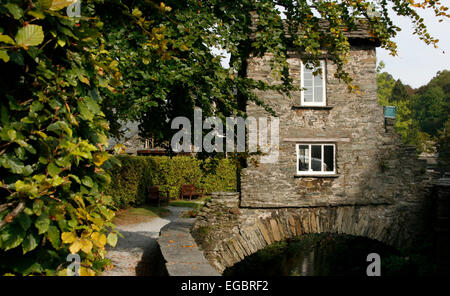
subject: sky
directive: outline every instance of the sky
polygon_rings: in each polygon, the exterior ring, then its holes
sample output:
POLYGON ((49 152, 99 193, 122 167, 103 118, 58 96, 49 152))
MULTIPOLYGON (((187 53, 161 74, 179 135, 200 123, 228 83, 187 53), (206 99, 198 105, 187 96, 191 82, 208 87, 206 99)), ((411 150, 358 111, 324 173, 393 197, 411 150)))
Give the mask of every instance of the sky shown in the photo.
MULTIPOLYGON (((450 20, 445 20, 440 24, 431 11, 428 12, 421 12, 420 14, 424 19, 430 33, 434 37, 440 40, 438 49, 427 45, 422 41, 418 39, 417 35, 413 35, 413 28, 409 19, 405 17, 393 16, 394 23, 402 29, 394 40, 397 44, 398 48, 398 56, 394 57, 389 55, 389 52, 380 48, 377 49, 377 59, 384 62, 387 66, 382 70, 389 73, 396 79, 401 79, 402 82, 416 88, 426 84, 436 75, 437 71, 446 69, 450 71, 450 20)), ((442 3, 450 7, 450 0, 444 0, 442 3)))

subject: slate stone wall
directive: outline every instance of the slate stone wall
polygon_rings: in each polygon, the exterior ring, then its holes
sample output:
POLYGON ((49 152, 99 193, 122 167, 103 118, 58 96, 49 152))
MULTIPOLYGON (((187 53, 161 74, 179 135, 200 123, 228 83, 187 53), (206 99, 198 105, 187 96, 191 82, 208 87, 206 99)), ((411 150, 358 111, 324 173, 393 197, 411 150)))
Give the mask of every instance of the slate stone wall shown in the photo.
MULTIPOLYGON (((199 214, 192 230, 192 235, 203 250, 208 261, 220 272, 273 242, 305 234, 329 232, 356 235, 378 240, 392 246, 405 248, 413 244, 416 238, 430 230, 431 213, 430 194, 435 174, 426 168, 426 159, 417 159, 415 147, 402 145, 400 137, 395 133, 392 119, 384 119, 383 107, 377 104, 376 67, 375 47, 371 46, 353 46, 347 70, 355 79, 354 83, 360 86, 360 94, 348 93, 346 86, 334 78, 335 66, 327 60, 327 108, 300 108, 300 93, 294 94, 291 98, 274 92, 259 92, 259 97, 272 107, 280 118, 280 141, 278 162, 269 164, 260 163, 256 166, 250 162, 248 167, 242 171, 240 193, 215 193, 199 214), (296 177, 296 151, 294 138, 312 138, 335 139, 337 174, 332 177, 296 177)), ((269 57, 249 59, 248 75, 253 78, 278 83, 270 75, 269 57)), ((300 82, 300 56, 292 53, 289 62, 294 81, 300 82)), ((269 115, 260 107, 250 103, 247 108, 248 115, 256 117, 269 115)))
MULTIPOLYGON (((278 163, 252 165, 249 161, 249 167, 244 170, 241 177, 241 206, 261 208, 282 207, 294 207, 359 204, 378 204, 389 203, 396 199, 410 200, 423 197, 423 180, 427 178, 424 174, 426 162, 417 160, 414 148, 401 145, 401 141, 391 126, 386 126, 382 107, 377 102, 376 67, 376 55, 374 46, 353 46, 346 70, 355 78, 354 83, 360 87, 360 94, 349 93, 345 84, 339 82, 334 76, 337 67, 330 61, 326 61, 326 78, 327 108, 312 108, 300 107, 300 93, 294 93, 291 98, 276 92, 267 91, 258 93, 259 97, 276 112, 280 120, 280 138, 278 163), (296 143, 286 139, 310 138, 335 139, 337 175, 332 177, 296 177, 296 143)), ((270 83, 278 83, 271 75, 269 56, 261 58, 250 58, 247 75, 252 78, 264 80, 270 83)), ((291 53, 289 60, 291 76, 300 86, 300 58, 298 54, 291 53)), ((263 108, 250 103, 247 107, 247 115, 255 117, 270 116, 263 108)))

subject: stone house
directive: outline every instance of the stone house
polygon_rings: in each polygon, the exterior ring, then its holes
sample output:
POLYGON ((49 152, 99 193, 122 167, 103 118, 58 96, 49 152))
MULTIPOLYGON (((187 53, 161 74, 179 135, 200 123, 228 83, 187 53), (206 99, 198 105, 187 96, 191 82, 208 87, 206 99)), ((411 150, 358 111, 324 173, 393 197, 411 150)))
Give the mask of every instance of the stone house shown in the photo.
MULTIPOLYGON (((415 184, 410 177, 415 176, 416 170, 424 166, 417 166, 414 148, 402 146, 399 136, 393 131, 392 120, 384 118, 383 109, 377 101, 376 60, 376 48, 379 44, 362 28, 348 33, 351 49, 349 62, 346 66, 346 70, 354 79, 354 83, 360 87, 360 94, 349 93, 345 84, 334 77, 336 66, 324 55, 320 62, 323 75, 316 75, 303 63, 301 53, 290 51, 288 60, 290 73, 296 84, 307 89, 293 94, 291 98, 279 93, 269 91, 259 92, 258 96, 276 112, 280 119, 279 146, 279 158, 277 163, 252 165, 244 170, 241 179, 241 206, 258 208, 316 206, 323 205, 385 202, 401 194, 415 191, 415 184), (398 161, 397 155, 405 157, 408 150, 409 160, 398 161)), ((270 74, 269 56, 249 58, 247 76, 276 84, 270 74)), ((247 115, 255 117, 270 116, 263 108, 250 103, 247 107, 247 115)))
MULTIPOLYGON (((288 53, 289 70, 294 83, 306 89, 293 94, 289 97, 274 91, 257 91, 258 98, 269 106, 279 116, 278 160, 272 163, 248 162, 248 166, 241 171, 239 192, 218 192, 213 194, 211 201, 202 208, 192 229, 192 234, 212 266, 221 272, 254 253, 275 242, 306 234, 323 233, 334 233, 360 236, 380 241, 392 246, 404 248, 413 245, 417 238, 430 233, 432 218, 430 191, 435 174, 427 168, 427 159, 418 159, 415 147, 403 145, 400 137, 394 130, 394 118, 385 118, 383 106, 378 104, 376 74, 376 48, 379 44, 362 26, 357 29, 347 33, 351 48, 349 61, 345 69, 354 79, 354 83, 360 87, 360 93, 349 93, 345 84, 334 77, 336 66, 324 53, 320 63, 323 75, 316 75, 303 64, 302 53, 292 51, 288 53)), ((266 81, 271 84, 280 82, 272 79, 269 55, 261 57, 249 57, 247 75, 253 79, 266 81)), ((265 109, 250 102, 246 107, 247 115, 255 118, 271 116, 265 109)))

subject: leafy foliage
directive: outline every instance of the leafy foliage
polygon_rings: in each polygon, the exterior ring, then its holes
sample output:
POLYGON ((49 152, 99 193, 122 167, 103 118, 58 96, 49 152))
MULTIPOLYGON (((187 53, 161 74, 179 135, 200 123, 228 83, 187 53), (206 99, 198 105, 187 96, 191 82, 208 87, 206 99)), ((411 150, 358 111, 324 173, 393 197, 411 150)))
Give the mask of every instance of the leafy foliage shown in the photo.
POLYGON ((73 1, 29 1, 7 0, 0 5, 0 44, 2 72, 0 82, 0 116, 0 273, 52 275, 65 275, 66 256, 71 253, 78 253, 82 260, 81 275, 92 275, 100 271, 108 262, 105 258, 105 244, 115 245, 117 236, 111 223, 114 213, 108 206, 110 199, 101 192, 110 179, 104 168, 108 165, 108 156, 104 149, 107 141, 108 122, 100 108, 101 99, 97 89, 107 86, 115 80, 108 70, 108 53, 101 50, 101 22, 93 18, 92 1, 83 1, 85 18, 73 19, 66 17, 61 10, 73 1))
POLYGON ((233 162, 227 159, 218 160, 214 159, 199 160, 195 158, 186 156, 178 156, 173 158, 162 156, 153 157, 133 156, 116 156, 122 165, 111 170, 112 182, 107 190, 107 194, 112 196, 114 205, 119 208, 125 208, 131 206, 139 206, 145 203, 146 195, 146 187, 155 185, 159 186, 162 192, 168 191, 171 198, 179 198, 180 194, 180 188, 182 184, 193 184, 205 189, 205 193, 210 193, 214 191, 231 191, 236 190, 236 168, 233 162))
POLYGON ((263 105, 253 91, 271 89, 288 93, 300 86, 289 77, 287 69, 288 50, 297 50, 304 53, 304 58, 317 66, 318 59, 326 53, 328 58, 337 65, 336 77, 348 84, 350 91, 358 89, 344 69, 349 57, 350 45, 346 33, 355 29, 360 25, 366 25, 371 35, 380 42, 381 46, 396 54, 396 45, 391 40, 400 29, 392 22, 387 9, 391 5, 397 14, 411 19, 417 35, 427 43, 436 45, 437 40, 430 36, 417 10, 431 9, 439 19, 448 17, 447 8, 439 1, 379 1, 379 7, 374 7, 371 1, 312 1, 278 0, 210 0, 206 1, 190 0, 183 1, 169 0, 162 4, 147 0, 115 0, 99 5, 97 10, 105 25, 105 48, 116 53, 121 79, 115 94, 105 94, 109 99, 103 101, 103 106, 111 125, 113 133, 120 134, 119 120, 135 120, 140 122, 141 137, 156 139, 156 145, 162 145, 171 138, 174 132, 170 127, 170 120, 178 116, 193 117, 192 110, 194 106, 202 108, 204 116, 217 116, 222 118, 231 114, 244 115, 247 100, 263 105), (247 60, 252 55, 259 56, 270 53, 274 78, 284 81, 280 86, 246 78, 247 60), (221 65, 221 57, 213 53, 213 48, 225 50, 230 56, 229 68, 221 65), (320 25, 324 19, 329 25, 325 31, 320 25), (286 18, 282 18, 281 7, 286 18))
POLYGON ((450 71, 446 70, 440 72, 427 84, 415 90, 404 84, 399 80, 396 81, 391 75, 385 72, 381 72, 384 66, 381 62, 378 68, 377 82, 378 88, 378 100, 381 105, 385 106, 389 105, 397 107, 397 117, 395 125, 396 131, 401 135, 404 142, 408 144, 414 145, 422 152, 431 152, 434 146, 437 146, 441 164, 448 167, 450 160, 448 153, 448 130, 450 110, 450 71))
MULTIPOLYGON (((354 90, 351 77, 343 70, 349 53, 349 43, 344 32, 354 29, 361 17, 382 46, 395 54, 395 45, 391 40, 399 29, 391 21, 386 8, 390 3, 396 13, 410 18, 415 27, 415 33, 428 44, 437 44, 429 34, 416 9, 432 9, 438 18, 448 17, 447 8, 438 1, 380 1, 379 14, 372 14, 371 1, 316 1, 313 7, 305 1, 234 0, 182 1, 170 0, 164 3, 147 0, 82 0, 82 18, 67 18, 62 10, 74 0, 4 0, 0 5, 0 63, 2 68, 0 86, 0 272, 18 274, 65 274, 65 258, 68 253, 79 253, 82 258, 81 274, 90 275, 100 272, 105 264, 105 244, 114 245, 117 240, 111 221, 114 212, 108 208, 111 200, 101 192, 110 179, 106 170, 112 166, 104 149, 107 142, 109 121, 113 132, 117 132, 119 119, 139 119, 143 136, 151 135, 162 141, 170 135, 167 120, 175 115, 192 115, 192 106, 200 107, 206 116, 214 115, 221 117, 236 113, 242 114, 247 100, 261 104, 253 90, 275 89, 288 92, 295 88, 288 76, 286 58, 289 47, 306 53, 313 63, 326 51, 331 60, 337 64, 337 77, 348 83, 350 90, 354 90), (246 61, 251 54, 260 55, 272 53, 274 76, 282 78, 284 84, 273 86, 246 78, 246 61), (219 58, 210 51, 213 47, 225 49, 231 54, 230 69, 223 67, 219 58), (288 32, 286 32, 277 5, 283 5, 287 18, 288 32), (329 30, 320 30, 319 17, 329 21, 329 30)), ((173 187, 183 178, 167 180, 166 186, 175 193, 173 187)), ((197 179, 188 182, 202 182, 197 169, 187 167, 197 179)), ((212 177, 204 184, 221 181, 212 177)))

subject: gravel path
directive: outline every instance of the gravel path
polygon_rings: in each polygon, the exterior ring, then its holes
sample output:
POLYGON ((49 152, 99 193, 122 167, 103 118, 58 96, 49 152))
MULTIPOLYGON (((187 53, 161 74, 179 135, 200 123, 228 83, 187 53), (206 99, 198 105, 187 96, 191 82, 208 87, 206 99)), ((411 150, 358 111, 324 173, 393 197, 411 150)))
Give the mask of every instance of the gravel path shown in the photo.
POLYGON ((107 257, 112 261, 114 268, 103 273, 104 276, 135 276, 158 275, 166 275, 164 260, 158 246, 157 241, 161 228, 171 222, 177 220, 184 211, 190 210, 190 208, 178 207, 169 207, 170 214, 163 218, 157 217, 148 222, 144 222, 140 223, 123 225, 117 225, 117 228, 124 237, 119 239, 116 247, 108 250, 107 257))

